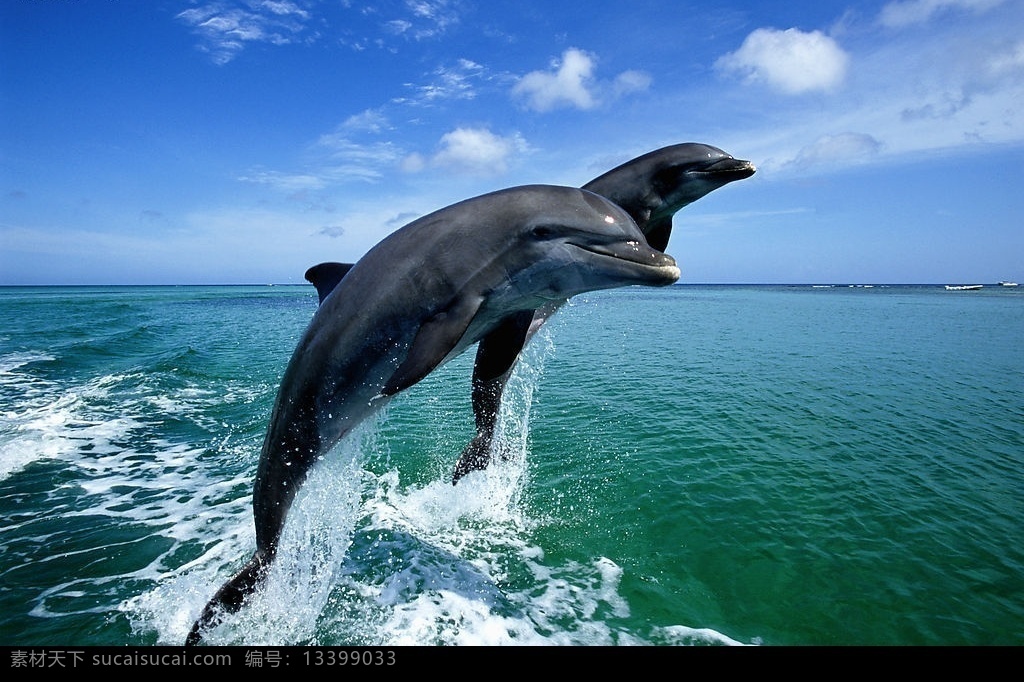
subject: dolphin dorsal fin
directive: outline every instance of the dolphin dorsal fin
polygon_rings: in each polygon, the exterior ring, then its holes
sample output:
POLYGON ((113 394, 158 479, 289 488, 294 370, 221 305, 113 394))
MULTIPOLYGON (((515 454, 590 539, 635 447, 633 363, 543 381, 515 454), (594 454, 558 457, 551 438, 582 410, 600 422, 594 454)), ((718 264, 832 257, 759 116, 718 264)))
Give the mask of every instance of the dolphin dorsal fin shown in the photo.
POLYGON ((350 263, 324 262, 309 268, 304 275, 305 279, 313 284, 317 290, 320 304, 329 295, 354 265, 350 263))

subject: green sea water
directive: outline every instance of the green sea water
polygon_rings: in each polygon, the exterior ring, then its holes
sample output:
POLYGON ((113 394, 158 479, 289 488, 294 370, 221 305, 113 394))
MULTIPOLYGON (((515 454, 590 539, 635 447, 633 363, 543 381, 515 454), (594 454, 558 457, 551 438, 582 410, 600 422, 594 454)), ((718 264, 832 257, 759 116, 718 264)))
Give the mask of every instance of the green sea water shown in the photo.
MULTIPOLYGON (((654 290, 631 288, 581 296, 562 309, 530 344, 506 396, 498 465, 450 486, 451 467, 473 431, 468 389, 473 353, 457 358, 393 401, 382 415, 345 440, 312 476, 289 518, 280 559, 264 592, 212 633, 208 641, 226 644, 424 645, 505 644, 1020 645, 1024 632, 1024 292, 993 286, 974 292, 947 292, 941 287, 682 286, 654 290)), ((0 288, 0 646, 179 644, 211 594, 254 550, 250 487, 280 375, 317 303, 312 287, 0 288)))

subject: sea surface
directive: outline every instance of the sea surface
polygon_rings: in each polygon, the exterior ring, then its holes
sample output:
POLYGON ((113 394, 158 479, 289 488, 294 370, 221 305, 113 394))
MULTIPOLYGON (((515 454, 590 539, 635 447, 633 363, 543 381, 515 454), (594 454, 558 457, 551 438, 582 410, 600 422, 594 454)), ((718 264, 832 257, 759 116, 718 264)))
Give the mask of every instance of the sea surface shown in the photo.
MULTIPOLYGON (((560 311, 531 343, 508 391, 500 439, 502 462, 450 485, 454 461, 473 433, 469 394, 472 350, 435 372, 342 442, 311 476, 289 518, 278 562, 264 591, 207 636, 209 643, 257 645, 1024 645, 1024 288, 947 293, 942 286, 678 286, 662 289, 629 288, 580 296, 560 311)), ((251 495, 258 455, 280 377, 318 301, 309 286, 0 288, 0 645, 35 646, 180 644, 206 601, 254 550, 251 495)))

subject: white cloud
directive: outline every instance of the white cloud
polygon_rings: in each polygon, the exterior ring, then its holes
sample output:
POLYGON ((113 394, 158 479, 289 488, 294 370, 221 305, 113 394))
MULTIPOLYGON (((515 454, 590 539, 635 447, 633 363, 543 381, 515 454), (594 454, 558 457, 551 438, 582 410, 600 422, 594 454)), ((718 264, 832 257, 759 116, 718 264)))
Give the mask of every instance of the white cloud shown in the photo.
POLYGON ((792 163, 797 166, 805 167, 821 163, 826 163, 838 165, 847 165, 853 162, 861 161, 871 157, 878 153, 882 146, 873 136, 863 133, 846 132, 837 134, 826 135, 818 138, 811 144, 801 149, 797 156, 792 163))
POLYGON ((322 135, 312 150, 319 158, 304 171, 291 173, 273 170, 254 169, 237 179, 241 181, 266 186, 290 195, 295 198, 307 198, 310 192, 315 192, 354 181, 373 182, 383 177, 388 169, 400 164, 403 154, 396 146, 389 142, 362 144, 353 142, 345 136, 345 129, 365 127, 371 124, 384 125, 370 111, 344 122, 335 132, 322 135))
POLYGON ((485 128, 473 128, 463 127, 451 131, 441 136, 438 152, 428 159, 419 153, 412 153, 404 157, 400 162, 400 169, 409 173, 421 172, 429 167, 441 167, 460 172, 470 172, 491 175, 499 175, 505 173, 508 169, 509 162, 516 153, 527 151, 529 147, 520 135, 505 137, 497 135, 485 128))
POLYGON ((561 60, 553 62, 549 71, 533 71, 522 77, 513 88, 512 95, 525 99, 528 107, 543 112, 565 107, 572 107, 585 110, 593 108, 599 104, 603 93, 616 97, 632 92, 645 90, 650 84, 650 77, 645 73, 631 70, 619 74, 610 86, 595 80, 593 74, 597 59, 591 54, 575 48, 570 48, 563 53, 561 60))
POLYGON ((309 13, 299 7, 295 3, 284 0, 278 1, 270 0, 263 0, 259 5, 276 15, 295 15, 305 19, 309 18, 309 13))
POLYGON ((615 97, 635 92, 643 91, 649 88, 652 79, 649 74, 639 71, 631 70, 619 74, 615 79, 612 86, 612 91, 615 97))
POLYGON ((473 85, 474 81, 488 78, 484 68, 479 64, 467 59, 459 59, 454 67, 439 67, 431 74, 432 80, 429 84, 420 86, 407 85, 417 91, 417 97, 410 99, 400 98, 392 101, 396 103, 428 104, 439 100, 462 99, 475 99, 476 91, 473 85))
POLYGON ((897 0, 888 4, 883 7, 879 16, 879 20, 882 25, 892 28, 897 28, 927 22, 936 14, 949 9, 958 9, 982 12, 1002 4, 1003 0, 897 0))
POLYGON ((358 114, 352 115, 341 124, 340 129, 373 133, 378 133, 391 128, 387 118, 380 110, 368 109, 358 114))
POLYGON ((364 169, 357 174, 361 176, 374 176, 379 175, 381 169, 391 166, 401 158, 402 152, 395 144, 389 141, 370 143, 357 143, 346 137, 343 130, 338 130, 333 133, 322 135, 317 142, 317 147, 328 152, 332 161, 331 166, 340 167, 359 168, 364 169))
POLYGON ((281 191, 290 192, 297 192, 323 189, 327 184, 321 176, 310 174, 289 174, 276 171, 257 170, 238 178, 240 181, 269 186, 281 191))
POLYGON ((509 159, 515 152, 525 148, 525 142, 518 136, 502 137, 482 128, 458 128, 442 136, 440 151, 431 159, 434 165, 460 170, 498 174, 504 173, 507 169, 509 159))
POLYGON ((471 173, 481 175, 500 175, 508 171, 509 163, 515 155, 528 151, 529 146, 520 135, 502 136, 489 131, 485 128, 457 128, 440 136, 437 153, 429 158, 417 153, 409 154, 398 162, 399 169, 407 173, 418 173, 430 168, 442 168, 459 173, 471 173))
POLYGON ((393 34, 416 40, 430 39, 438 37, 445 33, 449 27, 459 22, 459 17, 455 9, 451 8, 449 0, 406 0, 404 4, 406 10, 412 19, 402 18, 390 20, 384 23, 385 30, 393 34))
POLYGON ((594 67, 594 58, 587 53, 577 49, 569 49, 563 54, 561 62, 552 64, 553 71, 534 71, 523 76, 513 89, 513 95, 525 97, 530 107, 540 111, 545 111, 564 106, 569 106, 584 109, 591 109, 595 103, 589 87, 594 67))
POLYGON ((771 87, 788 94, 797 94, 817 90, 830 90, 835 88, 844 80, 850 58, 835 40, 818 31, 804 32, 794 28, 783 30, 760 28, 748 35, 739 49, 720 58, 716 63, 716 67, 726 72, 736 72, 743 75, 749 82, 764 82, 771 87))
POLYGON ((426 159, 420 153, 411 153, 401 160, 400 164, 400 168, 403 172, 410 173, 417 173, 425 169, 427 165, 426 159))
POLYGON ((990 75, 999 76, 1006 74, 1010 74, 1024 70, 1024 41, 1019 41, 1004 54, 997 55, 991 58, 988 64, 988 68, 990 75))
POLYGON ((305 22, 310 19, 310 14, 291 2, 266 0, 258 1, 250 0, 242 6, 231 6, 223 2, 214 2, 179 13, 176 18, 190 25, 202 40, 201 49, 208 52, 215 63, 226 64, 241 52, 247 42, 262 42, 278 45, 293 43, 305 27, 305 22))
POLYGON ((385 28, 387 31, 396 35, 402 35, 409 31, 412 27, 411 21, 403 20, 392 20, 385 23, 385 28))
POLYGON ((422 0, 406 0, 405 4, 414 16, 431 21, 441 28, 443 28, 457 21, 457 16, 448 7, 449 3, 448 0, 436 0, 432 1, 422 0))
POLYGON ((925 31, 881 32, 876 24, 877 39, 862 44, 854 56, 857 68, 851 71, 842 91, 827 99, 808 102, 795 98, 765 108, 758 129, 732 132, 732 139, 718 139, 721 147, 755 160, 765 179, 778 174, 811 170, 817 174, 868 163, 876 164, 962 153, 998 145, 1020 146, 1024 139, 1024 117, 1020 114, 1024 96, 1024 42, 1015 29, 1023 8, 1019 7, 977 16, 965 16, 954 22, 936 22, 925 31))

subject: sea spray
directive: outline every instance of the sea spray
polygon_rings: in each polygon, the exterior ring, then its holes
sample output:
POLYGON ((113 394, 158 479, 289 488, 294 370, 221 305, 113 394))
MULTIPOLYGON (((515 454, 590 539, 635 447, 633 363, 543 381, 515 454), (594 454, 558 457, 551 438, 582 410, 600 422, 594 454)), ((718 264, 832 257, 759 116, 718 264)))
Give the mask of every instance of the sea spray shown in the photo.
MULTIPOLYGON (((796 286, 686 286, 655 291, 625 290, 589 295, 545 324, 557 344, 530 401, 527 432, 511 425, 506 436, 528 435, 520 492, 500 479, 517 471, 514 457, 450 486, 451 466, 473 429, 469 398, 473 353, 465 353, 395 401, 362 460, 362 501, 349 544, 319 615, 287 635, 322 644, 767 644, 994 645, 1024 642, 1024 559, 1019 490, 1024 489, 1021 334, 1024 329, 1024 291, 990 287, 967 298, 927 286, 816 289, 796 286)), ((0 291, 0 312, 11 321, 0 342, 0 451, 21 461, 0 478, 0 608, 0 640, 20 646, 178 645, 215 587, 252 554, 252 476, 282 369, 317 301, 309 287, 45 288, 0 291), (136 328, 141 319, 148 333, 111 338, 107 328, 136 328)), ((224 642, 278 641, 266 625, 244 621, 244 610, 215 632, 224 642)))

